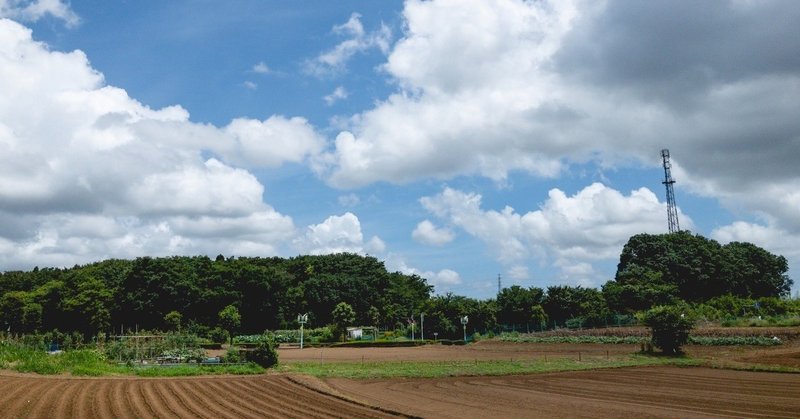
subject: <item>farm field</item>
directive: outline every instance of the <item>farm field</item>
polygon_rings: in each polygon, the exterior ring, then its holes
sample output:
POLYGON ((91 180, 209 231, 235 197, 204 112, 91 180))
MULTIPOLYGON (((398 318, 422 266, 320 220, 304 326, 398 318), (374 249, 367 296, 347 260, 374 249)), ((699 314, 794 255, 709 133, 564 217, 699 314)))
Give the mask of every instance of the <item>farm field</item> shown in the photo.
MULTIPOLYGON (((41 376, 0 371, 0 405, 3 409, 2 417, 36 418, 53 417, 172 417, 201 418, 250 417, 373 417, 402 416, 441 417, 478 417, 490 412, 509 417, 675 417, 747 416, 795 417, 800 408, 800 374, 739 371, 698 367, 654 366, 521 375, 372 379, 317 378, 289 373, 274 373, 252 376, 205 376, 178 378, 144 378, 124 377, 80 378, 65 376, 41 376)), ((302 363, 416 362, 528 360, 581 357, 582 362, 628 357, 639 348, 632 345, 572 344, 538 344, 483 341, 469 346, 430 346, 398 348, 315 348, 279 350, 281 363, 289 367, 302 363)), ((687 351, 691 356, 713 364, 800 366, 800 342, 794 341, 778 347, 714 347, 688 346, 687 351)))
POLYGON ((326 383, 341 393, 360 400, 421 417, 485 418, 489 412, 497 417, 587 417, 695 417, 796 417, 800 407, 800 375, 792 374, 760 373, 692 367, 688 368, 666 367, 637 367, 588 371, 493 377, 453 377, 433 379, 350 380, 344 379, 327 379, 326 383))
POLYGON ((191 377, 184 378, 73 378, 0 373, 0 405, 3 409, 0 417, 7 418, 245 418, 280 417, 373 418, 396 416, 376 409, 345 400, 314 390, 314 379, 284 375, 191 377), (303 384, 304 380, 312 384, 303 384))

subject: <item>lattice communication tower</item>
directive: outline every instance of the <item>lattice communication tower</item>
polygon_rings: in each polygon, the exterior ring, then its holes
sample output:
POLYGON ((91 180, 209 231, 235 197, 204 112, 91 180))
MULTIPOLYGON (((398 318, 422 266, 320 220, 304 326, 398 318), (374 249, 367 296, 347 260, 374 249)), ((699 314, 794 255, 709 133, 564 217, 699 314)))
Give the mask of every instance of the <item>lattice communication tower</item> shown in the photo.
POLYGON ((662 183, 666 186, 666 193, 668 217, 668 222, 669 232, 672 233, 679 232, 680 230, 677 211, 674 194, 673 185, 675 182, 671 175, 671 167, 669 149, 662 149, 661 153, 665 175, 665 179, 662 183))

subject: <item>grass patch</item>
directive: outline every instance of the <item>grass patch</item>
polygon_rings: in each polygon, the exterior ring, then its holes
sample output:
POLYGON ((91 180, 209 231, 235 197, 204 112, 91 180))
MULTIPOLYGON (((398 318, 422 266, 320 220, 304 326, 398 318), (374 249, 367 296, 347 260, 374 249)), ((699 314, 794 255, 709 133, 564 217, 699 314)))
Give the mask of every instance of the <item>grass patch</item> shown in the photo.
POLYGON ((691 336, 690 334, 688 341, 689 344, 712 346, 739 346, 743 345, 748 346, 774 346, 781 345, 782 341, 767 337, 759 336, 691 336))
POLYGON ((59 354, 50 354, 39 349, 34 349, 7 342, 0 342, 0 369, 9 369, 20 372, 46 375, 69 374, 75 376, 89 376, 134 375, 144 377, 171 377, 222 374, 259 374, 264 373, 265 369, 253 363, 228 365, 212 365, 184 364, 173 366, 136 366, 118 365, 108 362, 102 352, 92 349, 69 350, 59 354))
POLYGON ((94 350, 85 349, 68 351, 63 353, 51 355, 41 350, 33 349, 12 345, 0 345, 0 367, 12 369, 21 372, 48 375, 67 373, 80 376, 99 376, 113 374, 116 370, 114 366, 108 364, 102 354, 94 350))
POLYGON ((635 336, 599 336, 585 335, 563 336, 549 336, 519 335, 509 334, 503 333, 498 339, 502 341, 521 343, 558 343, 581 344, 639 344, 646 338, 635 336))
POLYGON ((574 359, 560 358, 512 361, 512 360, 424 362, 401 362, 333 363, 305 362, 282 366, 281 371, 307 374, 319 377, 336 377, 358 379, 383 378, 436 378, 453 376, 505 375, 584 370, 607 368, 660 365, 672 365, 689 366, 700 365, 700 361, 683 357, 674 357, 652 356, 635 354, 621 358, 608 360, 595 358, 579 361, 574 359))

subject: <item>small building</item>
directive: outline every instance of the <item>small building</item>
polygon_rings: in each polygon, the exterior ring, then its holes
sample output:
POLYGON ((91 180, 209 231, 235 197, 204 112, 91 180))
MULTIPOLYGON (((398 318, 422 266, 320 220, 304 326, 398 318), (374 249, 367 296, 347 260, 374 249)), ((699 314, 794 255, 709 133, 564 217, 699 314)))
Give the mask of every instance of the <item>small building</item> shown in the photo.
POLYGON ((373 339, 377 328, 369 326, 366 327, 362 326, 357 327, 347 327, 347 335, 348 339, 359 340, 366 338, 369 339, 373 339))

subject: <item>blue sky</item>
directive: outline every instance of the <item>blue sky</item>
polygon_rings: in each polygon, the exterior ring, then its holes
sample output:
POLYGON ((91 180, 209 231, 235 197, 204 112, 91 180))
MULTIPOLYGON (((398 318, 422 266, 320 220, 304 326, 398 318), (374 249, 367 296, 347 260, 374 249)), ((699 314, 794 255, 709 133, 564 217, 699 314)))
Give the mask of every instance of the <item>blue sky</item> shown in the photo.
POLYGON ((637 2, 477 0, 306 2, 264 1, 116 1, 0 0, 0 253, 0 270, 81 264, 112 257, 131 258, 144 255, 279 256, 346 251, 379 256, 391 270, 422 274, 439 291, 484 298, 494 296, 498 273, 506 285, 545 286, 561 284, 598 286, 613 277, 620 249, 632 234, 667 232, 660 149, 670 148, 681 227, 723 242, 749 241, 788 257, 791 277, 800 269, 800 180, 795 162, 800 155, 800 6, 794 1, 637 2))

